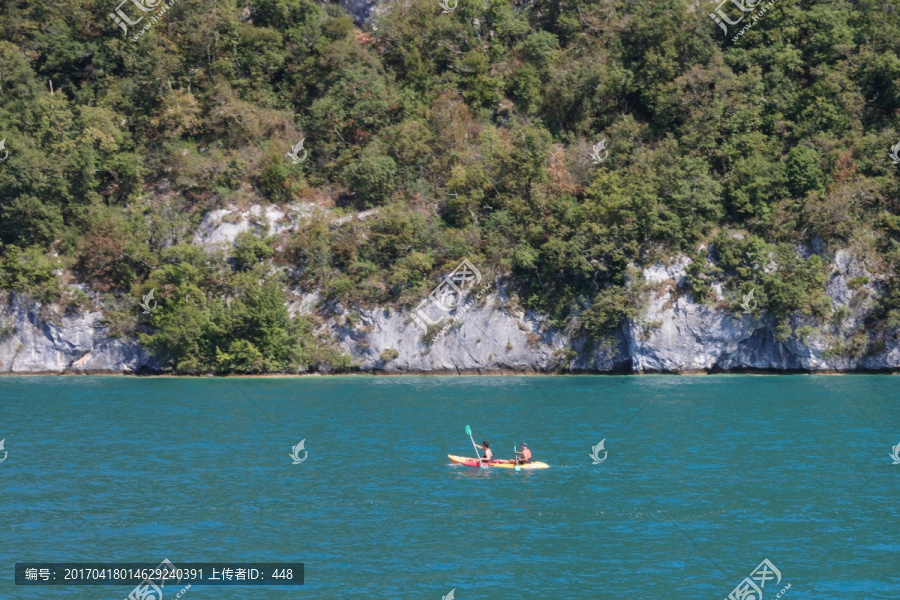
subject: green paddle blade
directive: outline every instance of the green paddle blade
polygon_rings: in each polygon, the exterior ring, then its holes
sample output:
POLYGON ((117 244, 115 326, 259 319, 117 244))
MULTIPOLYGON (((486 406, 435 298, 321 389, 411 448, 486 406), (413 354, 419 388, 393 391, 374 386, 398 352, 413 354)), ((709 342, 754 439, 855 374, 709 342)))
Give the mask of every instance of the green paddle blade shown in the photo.
POLYGON ((467 424, 465 428, 466 433, 471 436, 472 434, 470 426, 467 424))

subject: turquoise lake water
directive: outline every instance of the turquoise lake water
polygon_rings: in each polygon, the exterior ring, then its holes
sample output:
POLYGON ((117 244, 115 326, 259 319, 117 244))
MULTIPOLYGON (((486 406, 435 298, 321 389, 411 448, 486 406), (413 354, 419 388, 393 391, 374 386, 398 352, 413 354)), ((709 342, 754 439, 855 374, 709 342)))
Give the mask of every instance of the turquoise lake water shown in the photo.
MULTIPOLYGON (((124 600, 131 586, 26 587, 13 585, 14 562, 73 562, 304 562, 306 583, 301 587, 191 587, 183 599, 344 598, 442 599, 453 588, 456 600, 511 599, 723 600, 767 558, 781 573, 781 582, 767 581, 762 597, 773 600, 788 583, 785 599, 900 599, 900 467, 888 456, 900 440, 899 378, 889 376, 718 376, 417 377, 199 378, 56 377, 0 377, 0 436, 9 455, 0 466, 0 599, 124 600), (510 457, 515 443, 524 441, 551 469, 521 472, 450 466, 447 454, 474 455, 464 427, 470 423, 477 441, 489 440, 497 458, 510 457), (288 453, 304 438, 307 460, 295 466, 288 453), (604 438, 607 459, 596 465, 588 453, 604 438)), ((179 588, 166 588, 165 600, 174 598, 179 588)))

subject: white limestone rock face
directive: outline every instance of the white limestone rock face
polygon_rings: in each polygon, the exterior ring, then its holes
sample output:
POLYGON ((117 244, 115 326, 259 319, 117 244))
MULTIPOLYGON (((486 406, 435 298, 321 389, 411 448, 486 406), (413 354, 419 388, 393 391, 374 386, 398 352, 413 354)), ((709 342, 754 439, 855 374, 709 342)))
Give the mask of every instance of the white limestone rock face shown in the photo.
MULTIPOLYGON (((559 371, 588 372, 704 372, 747 370, 787 371, 876 370, 900 369, 900 330, 889 331, 879 352, 859 358, 828 352, 841 331, 831 324, 818 323, 811 317, 797 315, 791 320, 795 332, 805 325, 808 332, 802 339, 796 334, 782 343, 774 338, 775 321, 767 314, 746 314, 721 307, 735 304, 720 285, 713 287, 718 297, 715 307, 694 302, 684 282, 689 259, 677 256, 669 265, 656 264, 642 271, 647 288, 642 299, 642 313, 603 341, 590 341, 550 326, 547 316, 521 310, 509 297, 502 282, 477 299, 471 292, 445 332, 426 341, 426 333, 413 319, 413 311, 378 307, 360 308, 324 303, 315 291, 295 290, 287 305, 290 315, 313 315, 322 323, 320 332, 331 335, 362 369, 395 373, 418 372, 448 373, 537 372, 559 371)), ((126 373, 158 370, 158 365, 135 340, 111 338, 98 311, 64 316, 16 294, 0 294, 0 373, 126 373)), ((835 306, 845 308, 844 330, 859 328, 880 283, 849 252, 836 251, 826 291, 835 306)), ((232 232, 211 228, 205 240, 227 240, 232 232)))
POLYGON ((854 366, 862 369, 875 371, 900 369, 900 333, 895 329, 889 334, 891 339, 886 342, 886 346, 884 350, 869 357, 865 357, 854 366))
POLYGON ((62 315, 49 320, 41 318, 41 304, 27 301, 17 294, 13 294, 0 304, 0 332, 4 333, 0 339, 0 373, 58 373, 67 372, 90 373, 133 373, 144 369, 155 370, 156 364, 135 340, 109 337, 107 328, 101 324, 103 316, 100 312, 89 312, 78 315, 62 315))
MULTIPOLYGON (((412 311, 393 311, 381 308, 359 311, 348 319, 346 314, 329 319, 329 328, 342 347, 358 361, 363 369, 393 372, 542 372, 562 369, 610 371, 627 369, 627 359, 616 355, 617 345, 610 349, 595 344, 591 353, 574 361, 566 356, 570 340, 564 333, 546 324, 546 317, 511 307, 503 290, 487 293, 477 302, 471 294, 466 303, 466 309, 450 314, 455 318, 443 335, 436 335, 430 343, 426 342, 426 331, 414 322, 412 311)), ((444 326, 450 321, 445 319, 440 326, 444 326)))
MULTIPOLYGON (((629 320, 626 333, 629 351, 635 372, 706 372, 722 370, 797 370, 805 368, 790 346, 778 342, 774 337, 772 321, 765 316, 761 318, 751 314, 735 313, 695 302, 684 284, 686 269, 691 261, 686 257, 680 257, 668 265, 657 264, 643 271, 644 281, 653 285, 644 297, 645 309, 639 318, 629 320)), ((725 300, 721 286, 716 286, 717 300, 725 300)))
MULTIPOLYGON (((892 333, 884 350, 872 356, 857 358, 829 353, 830 342, 821 330, 801 340, 796 334, 781 343, 774 337, 775 321, 768 315, 743 314, 696 303, 683 284, 690 258, 680 257, 668 265, 658 264, 643 270, 644 281, 652 285, 644 297, 645 308, 640 318, 629 320, 626 329, 626 340, 634 372, 698 372, 748 370, 794 371, 842 371, 860 369, 880 370, 895 369, 900 365, 900 343, 892 333)), ((853 278, 869 277, 868 271, 845 251, 837 251, 832 264, 834 272, 825 290, 836 306, 845 306, 849 312, 844 326, 850 330, 870 307, 876 283, 871 281, 854 289, 848 284, 853 278)), ((794 332, 804 325, 834 333, 832 326, 816 322, 814 318, 798 315, 791 319, 794 332)), ((726 301, 722 288, 716 288, 718 301, 726 301)))
POLYGON ((233 207, 209 211, 205 214, 193 238, 193 244, 202 246, 208 250, 230 247, 239 234, 252 229, 258 234, 275 235, 285 233, 297 227, 301 221, 309 218, 319 207, 313 204, 298 203, 281 207, 273 205, 264 207, 255 204, 243 212, 233 207), (268 223, 268 228, 264 228, 264 223, 268 223))
POLYGON ((296 288, 293 292, 293 299, 289 301, 287 307, 289 315, 293 318, 299 315, 309 315, 314 313, 317 309, 321 299, 317 292, 305 293, 296 288))
MULTIPOLYGON (((731 314, 706 305, 696 303, 684 287, 684 279, 690 259, 681 257, 669 265, 658 264, 643 270, 645 283, 654 284, 644 297, 645 309, 639 318, 629 320, 626 329, 626 337, 633 368, 637 372, 709 371, 715 369, 722 358, 741 353, 741 345, 752 337, 757 326, 752 317, 736 318, 731 314)), ((744 351, 741 362, 754 359, 744 351)))

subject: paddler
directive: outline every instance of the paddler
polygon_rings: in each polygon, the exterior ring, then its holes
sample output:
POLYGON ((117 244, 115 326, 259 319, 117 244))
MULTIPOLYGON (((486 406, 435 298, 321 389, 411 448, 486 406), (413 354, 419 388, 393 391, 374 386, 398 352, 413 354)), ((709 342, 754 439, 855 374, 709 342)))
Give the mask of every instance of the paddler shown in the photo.
POLYGON ((484 441, 481 446, 476 445, 477 448, 484 450, 484 455, 481 460, 484 462, 493 462, 492 457, 492 452, 487 441, 484 441))
POLYGON ((518 451, 514 453, 521 456, 518 462, 521 463, 528 463, 532 462, 530 449, 527 447, 527 443, 523 442, 520 444, 521 448, 521 452, 518 451))

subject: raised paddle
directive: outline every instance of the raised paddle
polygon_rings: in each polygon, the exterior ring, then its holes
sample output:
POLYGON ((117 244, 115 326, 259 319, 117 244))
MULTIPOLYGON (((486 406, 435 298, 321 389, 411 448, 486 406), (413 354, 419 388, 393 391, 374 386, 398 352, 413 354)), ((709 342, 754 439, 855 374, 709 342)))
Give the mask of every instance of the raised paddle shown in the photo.
POLYGON ((479 464, 481 467, 485 467, 485 466, 481 459, 480 453, 478 452, 478 448, 474 441, 474 439, 472 436, 472 432, 470 426, 467 424, 465 428, 466 433, 469 435, 474 447, 476 451, 476 454, 478 458, 479 464))
POLYGON ((515 448, 518 444, 514 445, 515 468, 514 470, 518 472, 519 470, 520 472, 521 468, 519 464, 518 454, 515 448))

